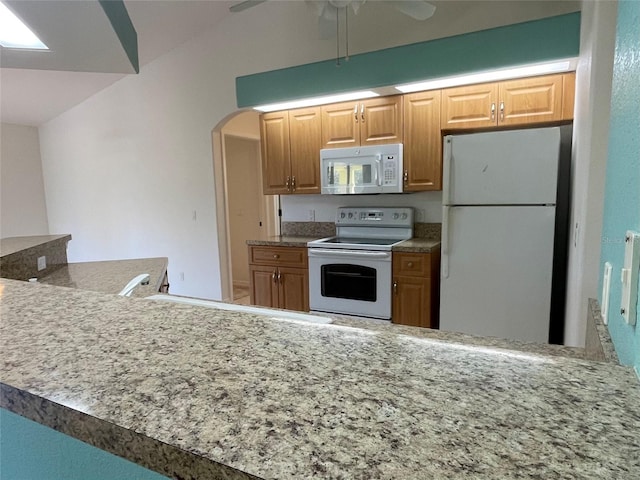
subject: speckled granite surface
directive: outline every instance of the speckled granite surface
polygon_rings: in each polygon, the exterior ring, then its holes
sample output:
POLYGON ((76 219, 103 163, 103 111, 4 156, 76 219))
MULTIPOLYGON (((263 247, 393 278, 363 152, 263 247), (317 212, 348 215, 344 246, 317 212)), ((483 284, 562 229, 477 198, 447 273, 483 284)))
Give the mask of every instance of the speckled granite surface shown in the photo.
POLYGON ((336 228, 334 222, 282 222, 281 229, 281 234, 284 236, 303 236, 319 238, 334 236, 336 235, 336 228))
POLYGON ((149 285, 140 285, 133 291, 132 296, 139 297, 145 297, 158 293, 167 269, 168 261, 166 257, 124 260, 92 262, 71 263, 40 279, 38 281, 45 284, 75 288, 99 292, 116 294, 122 290, 128 282, 138 275, 147 272, 150 276, 149 285))
POLYGON ((415 238, 421 238, 440 241, 441 237, 441 223, 425 223, 415 222, 414 225, 414 232, 413 234, 415 238))
POLYGON ((617 365, 512 351, 423 338, 409 327, 391 332, 345 326, 275 321, 262 317, 1 279, 1 406, 176 478, 208 478, 323 479, 640 479, 640 385, 631 370, 617 365))
POLYGON ((67 264, 67 242, 72 239, 70 234, 54 235, 12 237, 0 239, 0 277, 22 280, 27 280, 33 277, 40 277, 48 274, 67 264), (42 256, 46 256, 46 268, 39 271, 37 267, 37 259, 42 256))
POLYGON ((601 310, 598 301, 595 299, 589 299, 589 311, 590 319, 594 324, 596 332, 596 337, 595 342, 597 345, 598 351, 602 353, 603 360, 619 363, 619 360, 617 354, 607 327, 602 320, 601 310))
POLYGON ((433 250, 440 246, 440 240, 420 238, 412 238, 392 247, 392 252, 420 253, 429 253, 433 250))
POLYGON ((308 236, 273 236, 268 238, 265 240, 247 240, 247 245, 254 246, 278 246, 301 247, 306 247, 309 241, 317 240, 320 237, 308 236))

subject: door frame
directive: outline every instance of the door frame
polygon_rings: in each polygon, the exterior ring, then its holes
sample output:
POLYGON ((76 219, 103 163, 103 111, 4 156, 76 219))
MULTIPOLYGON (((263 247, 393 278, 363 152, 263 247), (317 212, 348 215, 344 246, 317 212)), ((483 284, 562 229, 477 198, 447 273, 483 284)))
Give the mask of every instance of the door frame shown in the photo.
MULTIPOLYGON (((261 147, 259 135, 255 136, 224 133, 223 128, 233 117, 242 112, 238 111, 226 117, 212 131, 212 146, 214 174, 216 217, 218 244, 218 250, 220 270, 220 281, 222 301, 233 302, 233 281, 231 257, 227 185, 227 177, 225 143, 225 137, 227 136, 256 141, 257 155, 259 166, 259 182, 262 186, 261 147)), ((278 207, 278 196, 262 196, 261 208, 263 212, 267 236, 280 235, 280 225, 277 213, 278 207)))

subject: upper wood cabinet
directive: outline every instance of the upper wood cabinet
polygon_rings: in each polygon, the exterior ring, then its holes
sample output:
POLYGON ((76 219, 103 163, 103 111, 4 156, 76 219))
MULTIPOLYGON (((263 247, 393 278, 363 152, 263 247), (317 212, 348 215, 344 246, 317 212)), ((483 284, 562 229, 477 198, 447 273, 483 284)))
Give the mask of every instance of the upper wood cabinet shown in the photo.
POLYGON ((266 113, 261 116, 261 132, 263 175, 263 194, 312 193, 320 193, 319 151, 321 147, 321 131, 320 108, 315 107, 288 111, 266 113))
POLYGON ((478 128, 497 126, 524 125, 572 119, 573 87, 574 76, 570 74, 565 75, 559 74, 513 80, 508 81, 452 88, 443 90, 441 126, 443 130, 478 128))
POLYGON ((497 121, 496 110, 498 98, 498 87, 496 83, 458 87, 442 90, 442 108, 441 125, 442 129, 458 129, 479 128, 495 126, 497 121))
POLYGON ((437 90, 404 95, 404 170, 403 174, 404 182, 403 191, 441 190, 442 186, 442 143, 440 125, 441 101, 441 92, 437 90))
POLYGON ((563 120, 572 120, 574 116, 575 88, 575 71, 567 74, 563 75, 563 91, 562 100, 563 98, 562 114, 563 120))
POLYGON ((363 146, 390 143, 403 143, 402 96, 389 96, 354 102, 346 102, 322 106, 322 148, 332 148, 356 146, 363 146))

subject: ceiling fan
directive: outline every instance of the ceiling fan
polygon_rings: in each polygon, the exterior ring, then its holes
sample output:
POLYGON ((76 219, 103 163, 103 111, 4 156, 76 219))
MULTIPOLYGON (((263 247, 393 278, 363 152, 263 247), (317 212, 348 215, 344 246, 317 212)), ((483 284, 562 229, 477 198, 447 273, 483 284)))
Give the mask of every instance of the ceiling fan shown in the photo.
MULTIPOLYGON (((367 0, 305 0, 305 3, 311 7, 319 18, 329 21, 334 21, 339 9, 351 8, 356 15, 361 7, 367 0)), ((397 10, 406 15, 417 20, 423 21, 433 16, 436 9, 434 5, 424 0, 394 0, 390 2, 397 10)), ((244 0, 231 6, 230 11, 236 13, 251 8, 268 0, 244 0)))
MULTIPOLYGON (((348 19, 349 11, 356 15, 367 0, 305 0, 305 2, 318 18, 318 23, 321 40, 336 36, 338 53, 336 57, 336 63, 340 66, 340 41, 338 32, 340 19, 342 16, 345 27, 346 49, 345 60, 349 60, 348 43, 349 39, 348 28, 349 24, 348 19)), ((398 11, 416 20, 423 21, 429 19, 435 14, 436 6, 424 0, 394 0, 388 2, 398 11)), ((230 11, 236 13, 251 8, 267 1, 268 0, 244 0, 231 6, 230 11)))

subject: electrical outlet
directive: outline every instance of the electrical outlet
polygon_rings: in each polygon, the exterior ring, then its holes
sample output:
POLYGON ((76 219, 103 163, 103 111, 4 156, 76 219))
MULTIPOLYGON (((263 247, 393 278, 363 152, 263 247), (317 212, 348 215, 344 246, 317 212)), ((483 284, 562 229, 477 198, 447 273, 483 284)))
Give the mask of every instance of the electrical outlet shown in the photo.
POLYGON ((415 214, 416 212, 416 218, 415 220, 420 222, 424 222, 426 217, 426 213, 424 209, 416 209, 415 214))
POLYGON ((184 281, 184 272, 180 272, 180 280, 183 281, 184 281))
POLYGON ((37 270, 40 271, 46 269, 46 256, 41 256, 37 258, 37 270))
POLYGON ((313 209, 309 209, 308 212, 307 220, 312 222, 315 221, 315 210, 313 209))

